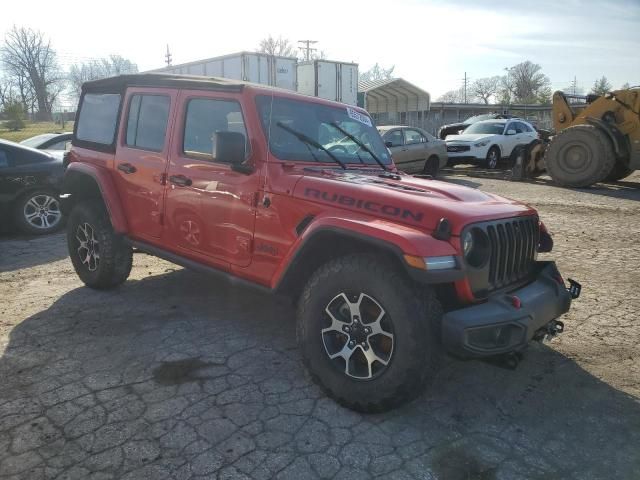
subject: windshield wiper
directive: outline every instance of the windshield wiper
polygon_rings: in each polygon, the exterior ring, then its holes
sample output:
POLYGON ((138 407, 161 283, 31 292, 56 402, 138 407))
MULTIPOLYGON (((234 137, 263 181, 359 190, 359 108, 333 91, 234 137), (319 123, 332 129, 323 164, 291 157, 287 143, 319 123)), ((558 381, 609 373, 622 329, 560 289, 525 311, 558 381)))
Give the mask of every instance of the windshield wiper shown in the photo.
POLYGON ((349 133, 340 127, 335 121, 329 124, 338 130, 350 139, 355 143, 362 149, 369 153, 374 160, 378 163, 381 168, 386 171, 390 171, 385 165, 379 158, 379 157, 372 152, 366 145, 349 133))
MULTIPOLYGON (((346 165, 332 153, 327 149, 319 143, 306 135, 296 130, 289 127, 281 122, 277 122, 276 125, 295 136, 297 138, 304 143, 320 150, 324 151, 334 162, 338 164, 345 170, 347 169, 346 165)), ((312 153, 312 156, 316 157, 312 153)))

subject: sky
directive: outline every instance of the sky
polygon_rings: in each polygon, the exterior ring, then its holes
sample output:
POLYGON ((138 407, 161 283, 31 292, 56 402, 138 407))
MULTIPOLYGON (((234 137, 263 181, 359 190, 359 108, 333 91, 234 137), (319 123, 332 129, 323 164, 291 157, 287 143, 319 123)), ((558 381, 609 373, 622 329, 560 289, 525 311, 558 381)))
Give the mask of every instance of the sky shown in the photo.
POLYGON ((605 74, 615 89, 626 83, 640 85, 640 0, 537 0, 532 2, 495 0, 438 0, 344 1, 326 0, 322 2, 237 0, 231 1, 157 0, 153 2, 113 0, 100 2, 67 0, 63 8, 46 0, 32 0, 28 2, 4 2, 0 19, 0 40, 13 25, 30 27, 41 31, 50 39, 63 67, 117 53, 135 62, 141 71, 162 67, 168 43, 175 64, 243 51, 255 51, 262 38, 271 34, 289 39, 295 44, 302 39, 314 39, 328 59, 358 63, 362 72, 378 62, 383 67, 395 66, 394 74, 430 92, 433 99, 447 91, 461 86, 465 71, 470 80, 504 74, 504 69, 526 60, 540 64, 555 89, 566 89, 575 78, 578 86, 588 91, 596 79, 605 74))

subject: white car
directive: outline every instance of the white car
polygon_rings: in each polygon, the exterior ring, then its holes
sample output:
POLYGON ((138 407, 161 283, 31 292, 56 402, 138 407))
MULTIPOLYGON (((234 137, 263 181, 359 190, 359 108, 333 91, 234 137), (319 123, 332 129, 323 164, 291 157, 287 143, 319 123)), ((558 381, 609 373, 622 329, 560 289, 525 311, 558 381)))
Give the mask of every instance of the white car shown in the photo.
POLYGON ((496 168, 501 159, 508 159, 515 148, 521 145, 527 145, 539 137, 530 123, 520 119, 514 118, 512 119, 499 119, 480 121, 471 125, 460 134, 446 136, 446 141, 448 157, 451 163, 462 163, 466 162, 477 163, 487 168, 492 169, 496 168))

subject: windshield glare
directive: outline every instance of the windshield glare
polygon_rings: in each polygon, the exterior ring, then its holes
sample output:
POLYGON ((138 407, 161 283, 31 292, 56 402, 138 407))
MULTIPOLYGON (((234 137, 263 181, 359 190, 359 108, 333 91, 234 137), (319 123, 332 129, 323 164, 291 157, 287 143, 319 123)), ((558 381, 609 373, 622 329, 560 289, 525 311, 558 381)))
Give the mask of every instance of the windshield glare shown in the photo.
POLYGON ((385 164, 391 164, 390 155, 369 117, 347 107, 334 107, 306 101, 279 97, 259 96, 256 100, 261 122, 269 142, 270 151, 278 158, 284 160, 331 163, 335 162, 327 152, 304 141, 291 132, 295 131, 318 143, 345 164, 358 164, 377 165, 372 155, 338 129, 332 122, 354 137, 369 149, 385 164), (282 128, 280 124, 289 128, 282 128))
POLYGON ((503 132, 505 124, 503 123, 484 122, 482 123, 476 123, 466 128, 463 133, 466 134, 492 134, 501 135, 503 132))

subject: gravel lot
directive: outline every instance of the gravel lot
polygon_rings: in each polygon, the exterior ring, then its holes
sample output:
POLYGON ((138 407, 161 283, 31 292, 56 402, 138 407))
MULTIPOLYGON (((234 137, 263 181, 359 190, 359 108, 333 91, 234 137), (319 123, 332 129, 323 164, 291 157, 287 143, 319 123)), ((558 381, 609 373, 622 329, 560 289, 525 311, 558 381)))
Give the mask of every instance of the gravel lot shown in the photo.
POLYGON ((579 191, 556 188, 546 181, 519 183, 456 176, 449 179, 536 205, 555 239, 554 256, 565 275, 583 282, 583 295, 564 319, 567 332, 548 344, 531 346, 516 371, 481 362, 448 361, 432 388, 411 404, 387 414, 365 416, 343 409, 322 395, 303 372, 295 342, 293 308, 281 299, 230 286, 142 254, 136 254, 131 279, 113 292, 95 292, 83 287, 73 271, 62 234, 42 238, 0 237, 0 479, 46 479, 329 478, 524 479, 640 479, 640 300, 640 173, 619 184, 579 191))

